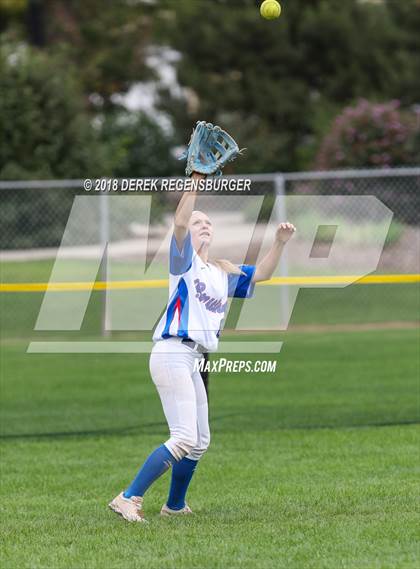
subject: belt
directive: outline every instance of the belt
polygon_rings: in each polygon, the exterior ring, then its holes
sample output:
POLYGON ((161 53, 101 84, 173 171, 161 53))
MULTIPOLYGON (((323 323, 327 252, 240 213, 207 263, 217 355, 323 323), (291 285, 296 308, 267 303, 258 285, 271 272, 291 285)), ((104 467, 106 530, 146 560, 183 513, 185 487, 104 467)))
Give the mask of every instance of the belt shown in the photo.
POLYGON ((189 338, 183 338, 181 342, 185 344, 195 351, 199 352, 200 353, 207 353, 208 351, 205 347, 200 344, 189 338))

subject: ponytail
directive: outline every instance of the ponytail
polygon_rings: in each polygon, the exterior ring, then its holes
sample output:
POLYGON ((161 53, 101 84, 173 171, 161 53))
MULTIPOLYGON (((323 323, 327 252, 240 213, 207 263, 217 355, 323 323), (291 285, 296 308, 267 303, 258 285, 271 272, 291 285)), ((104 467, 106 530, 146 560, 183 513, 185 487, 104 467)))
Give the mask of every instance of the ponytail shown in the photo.
POLYGON ((229 274, 245 275, 245 273, 240 269, 238 265, 236 265, 230 261, 225 259, 218 259, 216 260, 210 260, 209 262, 221 269, 223 271, 229 274))

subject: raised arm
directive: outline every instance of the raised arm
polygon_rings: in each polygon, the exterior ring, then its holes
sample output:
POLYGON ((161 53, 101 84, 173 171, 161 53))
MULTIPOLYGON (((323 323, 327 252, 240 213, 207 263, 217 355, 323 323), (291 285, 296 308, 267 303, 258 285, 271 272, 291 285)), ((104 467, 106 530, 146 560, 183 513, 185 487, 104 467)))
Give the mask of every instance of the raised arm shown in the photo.
POLYGON ((258 263, 257 263, 252 282, 256 282, 268 280, 271 278, 278 264, 284 247, 287 242, 292 236, 296 229, 293 224, 286 222, 280 224, 277 229, 275 239, 273 244, 266 256, 258 263))
MULTIPOLYGON (((174 234, 179 250, 181 248, 187 234, 189 222, 194 208, 197 195, 197 191, 194 190, 184 192, 176 210, 174 221, 174 234)), ((191 178, 199 180, 204 178, 207 176, 194 172, 193 172, 191 178)))

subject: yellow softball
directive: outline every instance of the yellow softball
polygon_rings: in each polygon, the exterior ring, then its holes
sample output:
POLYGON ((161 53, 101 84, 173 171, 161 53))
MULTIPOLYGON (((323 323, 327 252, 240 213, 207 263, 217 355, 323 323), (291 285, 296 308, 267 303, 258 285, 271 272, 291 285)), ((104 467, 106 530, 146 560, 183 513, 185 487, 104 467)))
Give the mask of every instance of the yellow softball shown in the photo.
POLYGON ((268 20, 272 20, 278 18, 281 13, 281 5, 275 0, 266 0, 261 4, 260 11, 262 17, 268 20))

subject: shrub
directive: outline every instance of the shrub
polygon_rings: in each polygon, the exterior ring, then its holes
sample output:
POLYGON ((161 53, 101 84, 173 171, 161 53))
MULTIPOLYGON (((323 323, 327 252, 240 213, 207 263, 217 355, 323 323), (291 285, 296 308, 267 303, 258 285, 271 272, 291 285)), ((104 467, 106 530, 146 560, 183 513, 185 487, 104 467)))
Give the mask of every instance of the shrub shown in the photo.
POLYGON ((400 102, 396 100, 380 104, 370 102, 364 99, 360 99, 355 106, 347 107, 336 118, 330 131, 323 140, 315 163, 318 169, 331 169, 371 167, 380 168, 414 165, 419 163, 420 138, 418 121, 414 112, 400 110, 400 102))

